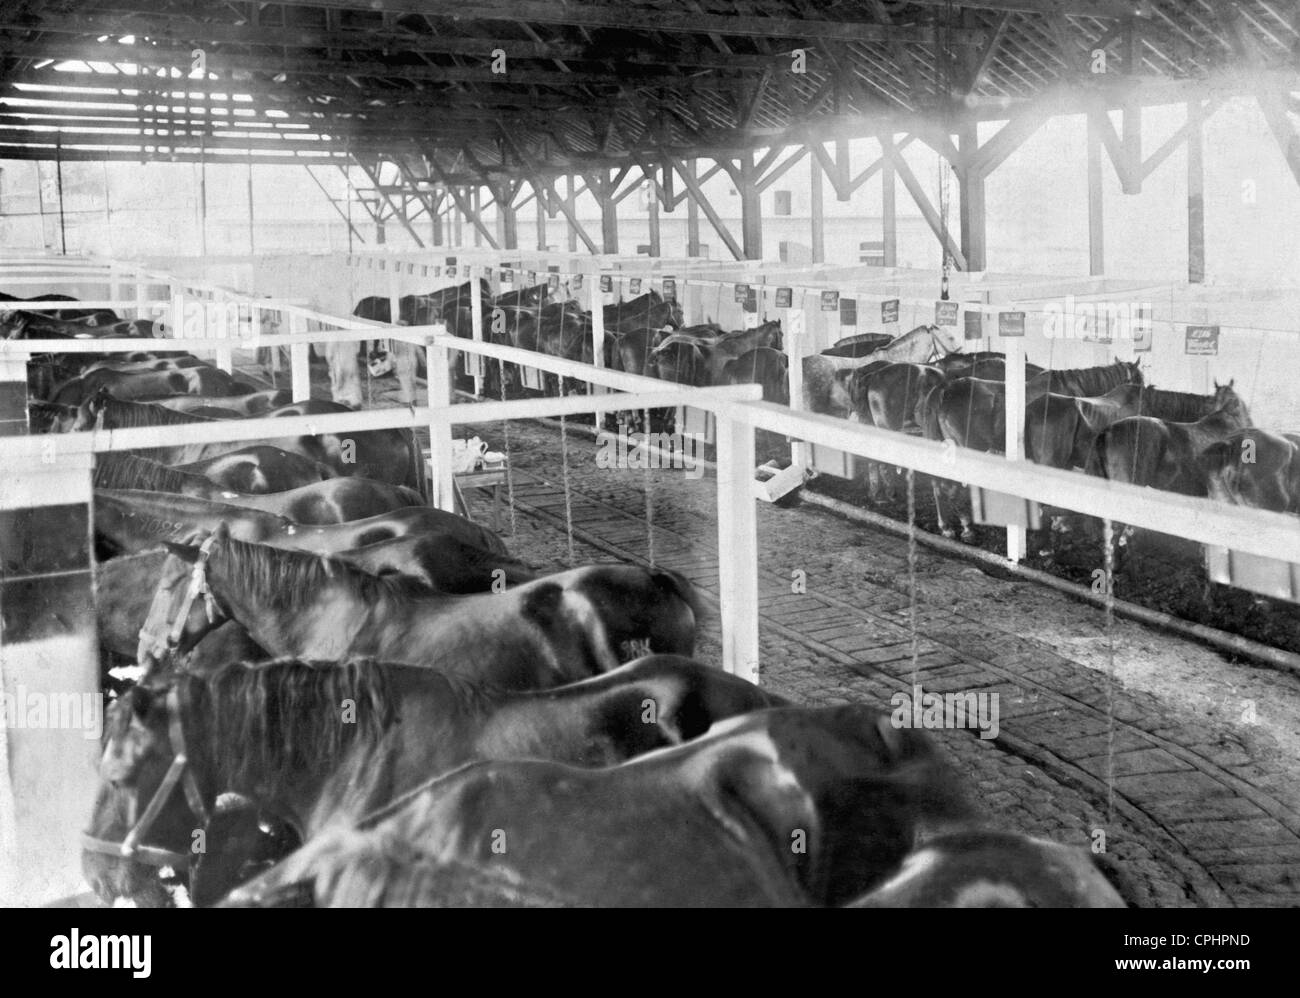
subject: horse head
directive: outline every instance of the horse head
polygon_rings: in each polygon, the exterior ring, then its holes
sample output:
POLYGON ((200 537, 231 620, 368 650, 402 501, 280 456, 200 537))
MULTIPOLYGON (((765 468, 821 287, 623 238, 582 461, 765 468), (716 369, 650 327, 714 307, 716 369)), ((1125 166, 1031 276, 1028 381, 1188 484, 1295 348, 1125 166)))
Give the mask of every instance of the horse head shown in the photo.
POLYGON ((955 327, 943 327, 933 325, 922 328, 928 329, 933 351, 933 357, 937 358, 957 352, 961 345, 957 339, 955 327))
POLYGON ((1234 389, 1235 377, 1222 385, 1216 378, 1214 382, 1214 397, 1215 411, 1223 414, 1234 420, 1239 427, 1251 426, 1251 419, 1245 402, 1234 389))
POLYGON ((222 606, 208 585, 207 567, 214 551, 229 538, 228 527, 224 521, 197 546, 164 542, 170 554, 163 564, 155 594, 140 632, 136 661, 151 674, 173 662, 176 656, 187 655, 205 635, 230 617, 228 610, 222 606))
POLYGON ((114 398, 106 386, 100 388, 77 407, 77 415, 71 430, 77 432, 107 428, 113 428, 109 423, 109 407, 114 398))
POLYGON ((87 880, 101 899, 131 898, 143 906, 165 906, 169 900, 158 875, 161 868, 170 867, 178 873, 187 870, 199 832, 206 826, 217 789, 200 776, 186 744, 182 701, 176 686, 164 687, 134 686, 121 695, 108 710, 104 749, 99 768, 100 783, 87 831, 82 835, 82 869, 87 880))
POLYGON ((72 432, 77 422, 79 411, 77 407, 35 400, 28 401, 28 414, 30 430, 34 433, 63 433, 72 432))

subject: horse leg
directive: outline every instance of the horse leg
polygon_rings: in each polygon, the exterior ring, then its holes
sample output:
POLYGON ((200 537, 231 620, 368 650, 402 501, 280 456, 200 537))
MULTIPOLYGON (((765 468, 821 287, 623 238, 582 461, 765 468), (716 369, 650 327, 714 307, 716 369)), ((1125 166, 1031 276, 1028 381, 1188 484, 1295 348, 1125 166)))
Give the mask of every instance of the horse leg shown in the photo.
POLYGON ((951 538, 955 537, 955 533, 949 525, 945 522, 942 499, 943 488, 938 480, 932 480, 932 488, 938 524, 941 533, 944 537, 951 538))

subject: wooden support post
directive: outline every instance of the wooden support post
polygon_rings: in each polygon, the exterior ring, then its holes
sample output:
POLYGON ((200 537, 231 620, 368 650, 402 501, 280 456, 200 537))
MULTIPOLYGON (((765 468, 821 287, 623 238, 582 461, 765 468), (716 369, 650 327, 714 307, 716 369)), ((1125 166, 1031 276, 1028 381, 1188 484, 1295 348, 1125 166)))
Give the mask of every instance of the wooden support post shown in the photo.
POLYGON ((1104 189, 1102 183, 1102 139, 1097 118, 1098 112, 1090 112, 1087 117, 1087 155, 1089 270, 1090 276, 1102 276, 1105 271, 1104 236, 1104 189))
POLYGON ((548 248, 547 225, 547 207, 549 199, 546 188, 533 184, 536 213, 536 245, 539 252, 546 253, 548 248))
POLYGON ((962 125, 959 135, 959 148, 965 162, 961 164, 953 164, 956 169, 959 181, 960 209, 960 232, 961 250, 966 262, 965 269, 972 271, 984 271, 987 267, 985 192, 985 177, 979 170, 968 164, 978 148, 978 136, 975 124, 962 125))
POLYGON ((483 235, 481 225, 481 187, 476 184, 470 190, 469 202, 473 220, 476 224, 474 230, 474 247, 481 247, 483 242, 483 235))
POLYGON ((430 201, 430 234, 431 246, 440 247, 444 245, 444 209, 447 199, 445 195, 438 194, 433 196, 430 201))
POLYGON ((816 263, 823 263, 825 258, 823 168, 819 158, 815 155, 809 157, 810 175, 810 234, 812 261, 816 263))
MULTIPOLYGON (((1024 431, 1026 398, 1025 385, 1025 357, 1023 339, 1018 337, 1008 337, 1003 340, 1005 355, 1005 455, 1008 461, 1022 461, 1024 457, 1024 431)), ((1007 533, 1007 559, 1014 563, 1022 560, 1026 552, 1026 529, 1022 526, 1010 525, 1006 527, 1007 533)))
POLYGON ((681 167, 689 172, 689 177, 683 173, 683 182, 688 184, 688 190, 685 196, 687 204, 687 257, 701 257, 699 206, 689 192, 689 184, 694 182, 697 168, 696 160, 692 159, 684 162, 681 167))
POLYGON ((1188 216, 1188 281, 1193 284, 1204 283, 1206 274, 1205 259, 1205 214, 1204 191, 1203 136, 1203 104, 1197 99, 1187 103, 1188 126, 1187 147, 1188 192, 1187 210, 1188 216))
POLYGON ((754 260, 761 260, 763 256, 761 198, 755 173, 753 151, 742 153, 740 160, 740 189, 742 216, 742 243, 744 258, 754 260))
MULTIPOLYGON (((882 219, 883 263, 885 267, 892 268, 897 266, 897 227, 896 204, 896 174, 892 162, 882 154, 881 172, 882 182, 882 219)), ((889 141, 894 141, 891 134, 889 141)))
POLYGON ((513 250, 518 248, 518 225, 517 210, 514 205, 514 198, 517 188, 512 181, 504 181, 494 191, 497 208, 498 241, 502 249, 513 250))
POLYGON ((726 418, 719 418, 717 428, 717 490, 720 624, 723 637, 722 656, 724 670, 755 683, 759 683, 757 512, 752 487, 755 463, 755 434, 752 426, 726 418))
POLYGON ((688 189, 690 199, 699 206, 735 260, 745 259, 744 251, 728 230, 726 225, 708 200, 695 177, 693 169, 688 172, 678 169, 682 172, 684 182, 688 189))
POLYGON ((0 357, 0 436, 26 435, 29 431, 27 404, 28 400, 27 365, 28 356, 24 354, 5 354, 0 357))
POLYGON ((255 254, 254 205, 253 163, 250 155, 247 166, 247 200, 248 218, 249 252, 250 256, 255 254))
POLYGON ((835 176, 833 186, 836 193, 836 201, 847 202, 851 200, 851 190, 849 180, 850 173, 849 146, 847 139, 835 139, 834 148, 834 158, 835 176))
POLYGON ((567 192, 566 203, 568 210, 566 216, 568 223, 568 238, 567 243, 569 253, 577 252, 578 232, 575 222, 577 217, 576 213, 577 199, 577 180, 575 175, 569 174, 567 178, 567 192))
POLYGON ((453 198, 453 205, 451 209, 452 215, 452 237, 454 247, 463 247, 463 234, 464 214, 455 203, 453 198))
POLYGON ((618 254, 618 220, 614 186, 608 171, 601 170, 599 174, 600 179, 599 186, 592 188, 601 210, 602 250, 605 254, 618 254))
POLYGON ((648 219, 647 217, 649 255, 653 257, 662 256, 661 249, 660 205, 661 192, 656 171, 648 170, 645 175, 650 187, 648 203, 648 219))
MULTIPOLYGON (((592 327, 593 347, 593 365, 600 368, 605 368, 605 330, 603 321, 604 297, 600 290, 600 276, 598 267, 594 267, 585 277, 588 292, 592 327)), ((592 385, 592 394, 603 394, 606 390, 602 386, 592 385)))

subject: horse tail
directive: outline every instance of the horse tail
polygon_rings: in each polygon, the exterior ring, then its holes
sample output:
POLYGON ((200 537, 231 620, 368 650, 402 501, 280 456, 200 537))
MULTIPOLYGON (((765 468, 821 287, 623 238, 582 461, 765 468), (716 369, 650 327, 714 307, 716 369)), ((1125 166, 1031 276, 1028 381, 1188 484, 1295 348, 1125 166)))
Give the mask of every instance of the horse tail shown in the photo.
POLYGON ((920 417, 917 421, 921 428, 923 437, 930 440, 941 441, 944 437, 939 417, 939 410, 942 402, 945 385, 940 383, 929 391, 919 405, 920 417))

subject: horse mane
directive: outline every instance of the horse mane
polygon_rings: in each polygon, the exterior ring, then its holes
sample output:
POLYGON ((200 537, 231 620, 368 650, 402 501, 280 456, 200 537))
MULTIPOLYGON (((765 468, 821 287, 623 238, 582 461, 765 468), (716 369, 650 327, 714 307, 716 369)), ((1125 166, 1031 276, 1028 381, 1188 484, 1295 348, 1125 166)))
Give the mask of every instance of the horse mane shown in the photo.
POLYGON ((179 471, 157 462, 126 453, 108 453, 99 455, 96 461, 93 484, 95 488, 144 490, 154 492, 179 493, 197 481, 206 484, 212 484, 202 477, 179 471))
POLYGON ((1116 361, 1108 365, 1073 369, 1048 370, 1035 377, 1046 381, 1050 391, 1081 397, 1094 397, 1103 394, 1127 382, 1132 373, 1133 365, 1122 361, 1116 361))
POLYGON ((147 403, 137 403, 115 399, 110 396, 98 401, 103 405, 107 419, 117 428, 130 428, 148 426, 178 425, 199 422, 213 422, 210 418, 177 411, 147 403))
MULTIPOLYGON (((343 561, 312 553, 241 542, 228 537, 222 543, 232 587, 242 592, 256 592, 263 607, 273 612, 284 614, 298 613, 313 605, 316 596, 325 586, 342 584, 360 603, 369 604, 385 600, 407 601, 432 596, 433 592, 417 580, 401 575, 376 576, 343 561)), ((437 594, 442 599, 454 598, 445 594, 437 594)))
POLYGON ((1140 410, 1138 414, 1178 422, 1194 422, 1214 411, 1216 407, 1215 396, 1145 387, 1141 391, 1139 400, 1140 410))
POLYGON ((359 742, 376 744, 398 720, 391 676, 396 666, 359 660, 337 663, 319 663, 280 659, 261 663, 233 662, 204 677, 181 674, 176 679, 189 719, 202 718, 205 754, 232 784, 266 787, 272 795, 285 791, 308 775, 324 775, 344 752, 359 742), (347 700, 355 706, 355 716, 349 723, 340 718, 347 700))

